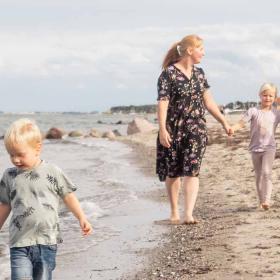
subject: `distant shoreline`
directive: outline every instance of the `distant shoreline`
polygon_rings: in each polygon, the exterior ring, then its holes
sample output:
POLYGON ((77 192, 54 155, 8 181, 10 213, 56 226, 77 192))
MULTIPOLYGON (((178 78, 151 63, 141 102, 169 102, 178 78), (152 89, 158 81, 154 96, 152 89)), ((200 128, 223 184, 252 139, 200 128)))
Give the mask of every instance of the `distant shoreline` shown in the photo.
MULTIPOLYGON (((93 110, 89 111, 75 111, 71 110, 61 111, 28 111, 22 112, 4 111, 0 111, 0 114, 12 114, 21 115, 44 114, 78 114, 76 115, 83 114, 112 114, 155 114, 157 110, 157 104, 146 104, 144 105, 127 105, 111 106, 108 110, 104 111, 93 110)), ((231 102, 225 105, 217 105, 224 110, 227 110, 231 112, 244 111, 251 107, 254 107, 258 105, 258 103, 253 101, 248 101, 244 102, 238 101, 234 101, 236 102, 231 102)))

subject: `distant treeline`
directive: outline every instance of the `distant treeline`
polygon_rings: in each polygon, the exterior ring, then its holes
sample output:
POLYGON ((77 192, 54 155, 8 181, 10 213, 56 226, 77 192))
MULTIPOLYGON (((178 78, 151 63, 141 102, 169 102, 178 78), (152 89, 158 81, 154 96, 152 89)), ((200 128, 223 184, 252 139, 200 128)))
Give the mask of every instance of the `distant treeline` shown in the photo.
MULTIPOLYGON (((125 106, 121 106, 111 107, 110 110, 111 113, 123 113, 127 114, 132 113, 156 113, 156 109, 157 105, 153 104, 151 105, 141 105, 137 106, 135 105, 125 106)), ((255 107, 259 104, 256 102, 246 101, 248 102, 235 101, 237 102, 231 102, 225 105, 221 105, 218 107, 226 109, 227 108, 233 110, 243 109, 246 110, 251 107, 255 107)))
POLYGON ((156 105, 141 105, 137 106, 132 105, 128 106, 121 106, 111 107, 110 112, 113 113, 155 113, 156 111, 156 105))
POLYGON ((227 104, 224 106, 222 107, 233 110, 237 110, 241 109, 246 110, 252 107, 256 107, 258 104, 257 102, 253 102, 249 101, 245 102, 238 101, 234 102, 231 102, 227 104))

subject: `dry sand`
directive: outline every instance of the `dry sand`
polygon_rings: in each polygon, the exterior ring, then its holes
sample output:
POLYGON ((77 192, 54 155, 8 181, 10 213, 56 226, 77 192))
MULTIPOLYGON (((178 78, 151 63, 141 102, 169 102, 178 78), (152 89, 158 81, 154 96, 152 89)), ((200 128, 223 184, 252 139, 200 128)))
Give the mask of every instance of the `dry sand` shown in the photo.
MULTIPOLYGON (((168 227, 168 233, 162 237, 163 242, 155 249, 148 253, 149 265, 135 275, 125 276, 121 279, 137 279, 141 280, 164 279, 205 279, 209 280, 213 279, 231 280, 240 279, 280 279, 280 269, 278 262, 280 255, 280 226, 278 209, 280 205, 279 174, 280 163, 277 155, 273 169, 273 205, 269 211, 258 210, 258 203, 255 188, 254 175, 250 155, 247 149, 249 138, 248 128, 239 132, 232 138, 226 137, 222 129, 212 118, 208 116, 209 142, 201 169, 200 182, 200 191, 194 215, 201 221, 197 226, 187 226, 153 225, 160 227, 168 227)), ((155 142, 157 131, 151 133, 128 136, 122 140, 134 146, 138 162, 146 173, 154 174, 155 162, 155 142)), ((167 201, 163 185, 163 191, 151 194, 150 197, 167 201)), ((228 119, 231 124, 235 123, 241 116, 237 115, 229 115, 228 119)), ((280 137, 277 133, 277 142, 279 143, 280 137)), ((165 207, 169 207, 167 202, 165 207)))

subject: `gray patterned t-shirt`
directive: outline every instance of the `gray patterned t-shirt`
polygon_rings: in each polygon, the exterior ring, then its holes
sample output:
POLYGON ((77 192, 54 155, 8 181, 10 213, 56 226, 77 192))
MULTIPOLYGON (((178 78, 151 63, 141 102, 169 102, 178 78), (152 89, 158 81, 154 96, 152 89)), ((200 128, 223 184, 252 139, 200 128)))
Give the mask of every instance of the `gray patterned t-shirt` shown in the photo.
POLYGON ((21 170, 15 167, 6 170, 0 182, 0 203, 9 204, 12 209, 12 214, 9 227, 10 239, 10 247, 22 247, 36 245, 36 244, 49 245, 60 243, 62 240, 60 236, 58 212, 60 199, 77 189, 68 178, 63 173, 59 168, 54 165, 42 161, 40 165, 33 169, 25 170, 21 170))

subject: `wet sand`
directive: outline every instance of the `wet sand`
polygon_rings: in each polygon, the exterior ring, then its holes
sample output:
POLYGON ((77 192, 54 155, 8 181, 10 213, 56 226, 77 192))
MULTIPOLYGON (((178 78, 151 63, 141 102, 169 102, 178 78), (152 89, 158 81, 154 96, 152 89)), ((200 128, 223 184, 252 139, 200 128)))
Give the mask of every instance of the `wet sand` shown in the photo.
MULTIPOLYGON (((178 225, 174 226, 153 224, 153 227, 164 227, 168 230, 162 237, 162 242, 146 256, 149 265, 137 273, 124 276, 120 279, 150 280, 155 279, 199 279, 212 280, 220 279, 224 280, 253 279, 280 279, 280 269, 278 263, 280 253, 279 214, 280 199, 279 184, 279 151, 274 163, 272 180, 274 186, 272 196, 272 206, 269 211, 259 210, 256 194, 254 176, 250 155, 247 149, 249 138, 248 128, 244 129, 232 138, 228 138, 220 127, 212 118, 208 116, 209 144, 203 162, 200 175, 200 191, 194 215, 201 223, 193 226, 178 225)), ((139 164, 147 172, 154 173, 156 131, 148 134, 128 136, 125 140, 133 145, 135 151, 139 156, 139 164)), ((165 193, 161 192, 151 194, 151 198, 167 201, 165 193)), ((228 119, 231 124, 235 123, 241 116, 237 115, 228 115, 228 119)), ((277 141, 279 144, 280 136, 277 132, 277 141)))
MULTIPOLYGON (((132 275, 137 271, 141 270, 148 265, 147 260, 150 251, 160 243, 162 234, 166 232, 166 228, 154 227, 154 220, 159 219, 163 219, 168 214, 168 210, 163 202, 159 200, 150 200, 150 194, 158 191, 161 187, 154 176, 150 177, 144 170, 142 166, 136 162, 140 163, 138 155, 135 153, 133 148, 127 148, 125 153, 119 158, 115 155, 110 156, 112 161, 119 164, 119 166, 114 165, 117 171, 124 176, 122 181, 127 181, 120 186, 124 192, 127 191, 127 198, 124 196, 121 201, 109 209, 105 208, 104 211, 108 210, 107 214, 93 222, 93 234, 85 239, 96 240, 90 248, 85 247, 85 250, 78 250, 74 252, 75 248, 71 253, 60 255, 59 253, 63 251, 63 246, 67 246, 66 243, 59 246, 57 261, 57 265, 53 278, 57 280, 73 279, 74 280, 85 280, 89 279, 100 280, 114 280, 119 279, 127 274, 132 275), (98 239, 95 234, 95 231, 100 234, 100 227, 104 234, 98 239), (122 164, 123 161, 128 164, 122 164)), ((114 176, 113 170, 108 175, 112 181, 117 180, 114 176)), ((108 184, 107 189, 114 188, 114 185, 108 184)), ((65 233, 65 241, 68 235, 65 233)))

